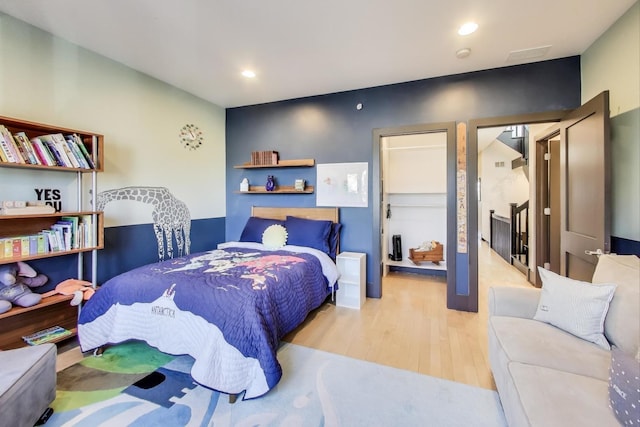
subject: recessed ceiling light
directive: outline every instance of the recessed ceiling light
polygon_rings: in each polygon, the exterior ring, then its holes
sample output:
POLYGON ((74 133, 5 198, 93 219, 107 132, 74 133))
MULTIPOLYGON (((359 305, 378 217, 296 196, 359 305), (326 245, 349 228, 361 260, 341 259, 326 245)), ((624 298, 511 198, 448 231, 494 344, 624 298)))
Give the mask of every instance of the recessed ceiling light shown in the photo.
POLYGON ((458 31, 458 34, 463 36, 468 35, 476 31, 479 25, 474 22, 467 22, 460 27, 458 31))
POLYGON ((245 70, 241 73, 244 77, 248 78, 252 78, 256 77, 256 75, 254 71, 250 70, 245 70))

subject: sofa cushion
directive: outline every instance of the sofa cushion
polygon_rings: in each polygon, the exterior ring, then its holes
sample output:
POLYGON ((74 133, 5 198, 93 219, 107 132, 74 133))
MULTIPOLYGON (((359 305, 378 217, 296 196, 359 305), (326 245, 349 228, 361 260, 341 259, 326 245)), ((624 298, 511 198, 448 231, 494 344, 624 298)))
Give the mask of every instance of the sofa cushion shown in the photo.
MULTIPOLYGON (((608 381, 610 362, 610 352, 551 325, 533 320, 514 317, 492 316, 489 320, 489 328, 496 338, 500 350, 505 353, 507 360, 561 370, 598 379, 604 381, 608 381)), ((494 370, 498 368, 494 366, 494 370)))
POLYGON ((551 324, 585 340, 593 342, 608 350, 610 346, 604 335, 604 323, 616 286, 615 284, 604 284, 596 285, 562 276, 538 266, 539 273, 542 280, 542 289, 538 307, 534 319, 551 324))
POLYGON ((587 376, 578 375, 549 368, 521 363, 510 363, 508 367, 510 375, 517 390, 519 400, 529 425, 550 427, 555 426, 591 426, 595 427, 614 426, 618 425, 612 410, 607 406, 608 390, 608 382, 587 376))
POLYGON ((0 351, 0 426, 33 426, 51 402, 55 399, 56 387, 56 345, 49 343, 5 351, 0 351))
POLYGON ((592 280, 593 284, 608 283, 615 283, 617 287, 610 305, 604 326, 604 333, 610 343, 622 349, 625 353, 634 355, 638 353, 640 342, 640 325, 638 321, 640 310, 640 258, 634 255, 600 255, 592 280))

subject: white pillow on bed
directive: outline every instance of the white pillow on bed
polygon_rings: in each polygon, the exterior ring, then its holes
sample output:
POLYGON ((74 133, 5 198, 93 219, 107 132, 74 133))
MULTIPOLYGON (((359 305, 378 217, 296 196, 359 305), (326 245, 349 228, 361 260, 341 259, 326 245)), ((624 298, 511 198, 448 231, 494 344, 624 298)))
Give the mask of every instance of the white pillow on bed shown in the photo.
POLYGON ((271 249, 277 249, 285 246, 288 236, 286 228, 280 225, 275 224, 266 228, 262 236, 262 243, 266 248, 271 249))

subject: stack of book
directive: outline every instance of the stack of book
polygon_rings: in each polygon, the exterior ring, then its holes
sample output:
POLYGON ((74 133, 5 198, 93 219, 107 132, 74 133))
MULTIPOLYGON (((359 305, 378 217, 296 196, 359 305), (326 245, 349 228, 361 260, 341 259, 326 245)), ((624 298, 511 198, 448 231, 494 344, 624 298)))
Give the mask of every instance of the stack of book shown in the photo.
POLYGON ((72 335, 73 332, 59 326, 53 326, 55 327, 48 328, 27 336, 23 336, 22 338, 27 344, 32 345, 36 345, 46 343, 46 342, 57 341, 61 339, 72 335))
POLYGON ((37 234, 0 238, 0 259, 13 259, 53 252, 61 252, 94 247, 95 245, 93 233, 93 220, 92 215, 81 215, 77 216, 64 216, 50 226, 50 229, 43 230, 37 234))
POLYGON ((55 213, 55 208, 43 202, 19 201, 0 201, 0 215, 34 215, 51 214, 55 213))
POLYGON ((73 134, 64 136, 60 133, 42 135, 30 138, 23 132, 12 133, 4 126, 0 124, 0 162, 64 167, 86 169, 95 169, 95 164, 80 136, 73 134))
POLYGON ((274 151, 253 151, 251 154, 251 165, 263 166, 276 165, 278 164, 278 152, 274 151))

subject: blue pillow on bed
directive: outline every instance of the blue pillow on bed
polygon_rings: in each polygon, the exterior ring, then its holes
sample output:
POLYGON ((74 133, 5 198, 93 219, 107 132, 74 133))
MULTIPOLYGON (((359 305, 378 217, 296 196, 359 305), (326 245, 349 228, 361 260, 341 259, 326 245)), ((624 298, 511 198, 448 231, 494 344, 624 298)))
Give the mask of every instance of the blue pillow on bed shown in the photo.
POLYGON ((284 221, 272 219, 268 219, 255 217, 250 217, 247 221, 240 237, 240 242, 253 242, 262 243, 263 234, 266 228, 272 225, 276 224, 284 226, 284 221))
POLYGON ((292 216, 287 216, 284 226, 287 230, 288 234, 287 244, 314 248, 328 254, 330 253, 329 237, 331 230, 332 221, 306 219, 292 216))
POLYGON ((337 223, 332 223, 330 232, 329 237, 329 256, 334 260, 336 259, 337 255, 339 240, 339 235, 342 225, 343 224, 337 223))

